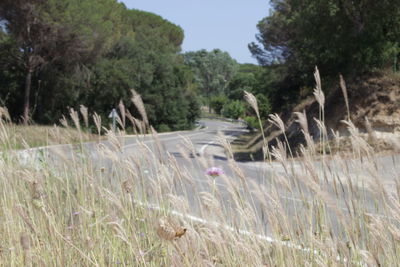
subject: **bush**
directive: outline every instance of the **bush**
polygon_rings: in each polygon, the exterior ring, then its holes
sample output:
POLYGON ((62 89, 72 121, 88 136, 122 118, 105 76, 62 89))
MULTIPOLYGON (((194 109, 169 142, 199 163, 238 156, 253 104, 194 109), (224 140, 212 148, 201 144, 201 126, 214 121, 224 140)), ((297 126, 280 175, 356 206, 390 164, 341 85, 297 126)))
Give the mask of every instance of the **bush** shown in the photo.
POLYGON ((224 105, 227 103, 228 99, 226 96, 222 95, 219 95, 211 97, 210 102, 210 106, 215 112, 216 113, 220 115, 221 113, 221 111, 224 105))
POLYGON ((236 101, 232 101, 225 104, 222 110, 223 117, 224 116, 230 118, 236 119, 243 116, 245 113, 245 108, 244 104, 240 101, 238 100, 234 100, 236 101))
POLYGON ((171 130, 169 126, 165 124, 160 124, 158 127, 158 132, 170 132, 171 130))
POLYGON ((270 101, 268 97, 262 94, 257 94, 256 97, 258 104, 260 115, 261 118, 266 118, 271 112, 271 106, 270 101))
POLYGON ((259 130, 260 126, 259 128, 259 123, 257 118, 252 116, 248 116, 244 118, 245 123, 246 122, 248 129, 252 130, 250 131, 259 130))

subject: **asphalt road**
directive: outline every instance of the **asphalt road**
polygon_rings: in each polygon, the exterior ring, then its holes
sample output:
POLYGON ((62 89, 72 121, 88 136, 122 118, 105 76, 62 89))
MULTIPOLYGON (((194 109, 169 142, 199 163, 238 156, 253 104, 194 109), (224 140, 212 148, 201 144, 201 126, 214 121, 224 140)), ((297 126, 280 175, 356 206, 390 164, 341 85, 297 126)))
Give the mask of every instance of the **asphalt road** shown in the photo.
MULTIPOLYGON (((306 211, 305 206, 314 201, 314 193, 297 175, 309 174, 300 160, 289 160, 286 169, 280 162, 232 162, 229 155, 221 144, 221 139, 232 140, 247 130, 242 124, 223 121, 204 119, 199 122, 205 127, 201 130, 171 133, 159 135, 157 143, 151 136, 141 137, 141 142, 145 143, 160 158, 168 159, 172 156, 189 177, 191 180, 185 190, 191 198, 192 212, 197 212, 195 208, 196 204, 197 194, 202 191, 210 190, 209 179, 205 174, 206 168, 215 166, 221 167, 229 178, 239 182, 239 175, 233 171, 232 164, 237 165, 241 170, 249 187, 250 192, 262 191, 267 199, 268 190, 276 189, 273 193, 278 195, 288 218, 298 216, 302 212, 306 211), (287 180, 286 183, 279 184, 271 177, 280 177, 287 180), (189 186, 194 182, 196 186, 189 186), (162 146, 161 150, 157 147, 162 146)), ((382 186, 390 192, 394 192, 396 188, 396 181, 399 181, 400 169, 400 155, 385 156, 374 158, 378 170, 368 169, 364 163, 368 160, 364 154, 364 158, 349 158, 344 160, 330 159, 321 160, 312 162, 319 173, 321 187, 329 194, 328 198, 333 200, 331 209, 328 206, 328 213, 334 227, 337 227, 335 209, 340 209, 345 215, 352 211, 349 202, 354 196, 361 201, 367 211, 378 216, 383 216, 379 202, 380 196, 376 195, 377 187, 382 186), (323 175, 324 172, 334 173, 334 175, 323 175), (337 184, 339 179, 342 185, 337 184), (374 179, 374 174, 378 179, 374 179)), ((221 193, 220 198, 230 206, 232 201, 229 195, 229 186, 225 180, 216 178, 215 184, 221 193)), ((137 155, 137 137, 129 137, 124 140, 124 146, 123 150, 125 155, 137 155)), ((260 202, 249 196, 256 208, 260 221, 264 221, 265 229, 268 233, 268 220, 264 218, 260 202)))
MULTIPOLYGON (((310 183, 306 187, 307 179, 299 179, 298 175, 309 174, 304 164, 297 160, 289 160, 286 167, 278 162, 234 162, 221 144, 221 140, 231 140, 246 131, 245 127, 238 123, 216 120, 204 119, 199 122, 205 127, 197 130, 161 134, 155 139, 152 135, 119 137, 113 146, 113 142, 89 143, 83 145, 84 156, 88 156, 99 167, 113 168, 113 162, 105 158, 99 151, 99 147, 112 148, 119 150, 119 158, 142 158, 143 149, 152 150, 158 160, 171 162, 171 158, 188 178, 185 187, 175 191, 185 193, 189 199, 192 213, 201 217, 200 210, 197 210, 200 192, 210 190, 210 178, 205 174, 206 168, 216 166, 222 168, 228 178, 240 184, 240 175, 245 178, 248 188, 245 193, 252 202, 264 230, 268 233, 268 221, 263 213, 262 201, 250 195, 262 192, 267 200, 269 192, 278 195, 287 217, 301 217, 301 212, 306 212, 305 206, 314 201, 314 193, 310 188, 310 183), (282 183, 276 182, 276 176, 286 180, 282 183), (240 167, 242 173, 234 172, 235 166, 240 167)), ((391 155, 374 158, 377 170, 372 170, 365 167, 366 158, 359 159, 355 158, 343 160, 329 159, 315 161, 311 163, 319 173, 320 181, 314 181, 323 186, 329 196, 327 197, 335 200, 330 209, 328 206, 328 213, 335 229, 336 211, 338 209, 346 213, 352 212, 349 206, 349 199, 357 193, 357 198, 362 200, 367 211, 378 216, 387 216, 380 213, 380 204, 377 200, 376 192, 378 187, 382 186, 388 190, 394 192, 400 177, 400 155, 391 155), (335 173, 335 177, 323 174, 327 172, 335 173), (374 179, 374 175, 380 179, 374 179), (340 180, 341 186, 337 185, 340 180)), ((220 193, 220 200, 229 206, 233 200, 228 192, 231 188, 225 179, 216 178, 215 183, 220 193)), ((56 153, 68 158, 68 153, 72 153, 69 146, 55 146, 56 153)), ((157 170, 147 170, 151 172, 157 170)))

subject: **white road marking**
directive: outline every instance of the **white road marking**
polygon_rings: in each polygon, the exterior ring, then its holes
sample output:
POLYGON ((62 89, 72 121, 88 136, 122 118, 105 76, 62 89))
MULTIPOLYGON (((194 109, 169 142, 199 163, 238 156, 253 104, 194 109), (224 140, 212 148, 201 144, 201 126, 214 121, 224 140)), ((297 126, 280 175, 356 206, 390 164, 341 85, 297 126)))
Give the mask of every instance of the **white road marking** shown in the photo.
MULTIPOLYGON (((211 141, 204 145, 200 148, 199 153, 200 155, 204 155, 204 153, 207 147, 213 144, 215 144, 219 141, 213 140, 215 141, 211 141)), ((231 126, 232 125, 226 125, 220 130, 224 130, 231 126)), ((217 130, 218 132, 218 129, 217 130)))
POLYGON ((201 147, 199 151, 200 156, 201 155, 204 155, 205 150, 207 147, 207 146, 217 143, 217 141, 213 141, 209 142, 201 147))

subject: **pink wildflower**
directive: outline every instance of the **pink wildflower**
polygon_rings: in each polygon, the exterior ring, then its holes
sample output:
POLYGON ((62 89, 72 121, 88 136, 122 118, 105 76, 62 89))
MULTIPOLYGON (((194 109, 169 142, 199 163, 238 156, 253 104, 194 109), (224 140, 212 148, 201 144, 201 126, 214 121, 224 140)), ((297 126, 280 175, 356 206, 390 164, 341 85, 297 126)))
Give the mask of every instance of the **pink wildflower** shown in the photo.
POLYGON ((212 176, 212 177, 216 177, 221 175, 224 174, 224 170, 223 172, 222 168, 218 167, 211 167, 206 170, 206 174, 212 176))

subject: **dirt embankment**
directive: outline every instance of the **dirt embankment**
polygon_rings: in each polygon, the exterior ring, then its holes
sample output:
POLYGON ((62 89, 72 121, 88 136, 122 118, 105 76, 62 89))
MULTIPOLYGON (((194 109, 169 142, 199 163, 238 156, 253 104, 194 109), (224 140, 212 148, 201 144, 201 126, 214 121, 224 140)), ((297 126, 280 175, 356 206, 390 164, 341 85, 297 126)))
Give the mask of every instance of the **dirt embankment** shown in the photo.
MULTIPOLYGON (((379 150, 391 150, 391 145, 390 138, 399 138, 400 134, 400 74, 396 74, 380 72, 376 72, 356 79, 346 81, 349 101, 350 114, 351 120, 358 129, 361 134, 367 140, 371 138, 371 128, 374 137, 373 144, 379 150), (371 125, 370 129, 366 124, 366 117, 371 125), (370 135, 368 138, 368 131, 370 135)), ((294 149, 305 142, 300 126, 296 121, 297 117, 292 113, 305 111, 307 116, 309 131, 314 140, 318 141, 320 137, 320 131, 314 118, 319 118, 319 107, 313 96, 302 102, 294 108, 292 112, 282 115, 282 118, 285 123, 287 136, 290 144, 294 149)), ((347 110, 343 94, 338 82, 338 86, 328 91, 332 92, 326 97, 325 106, 325 123, 329 137, 333 137, 332 131, 338 132, 345 143, 348 135, 347 126, 341 121, 348 119, 347 110)), ((243 151, 237 153, 237 159, 248 159, 252 158, 259 159, 262 157, 262 151, 263 142, 261 136, 257 136, 248 142, 243 151)), ((284 140, 283 136, 276 127, 267 125, 265 132, 268 142, 270 146, 276 144, 276 139, 284 140)))

